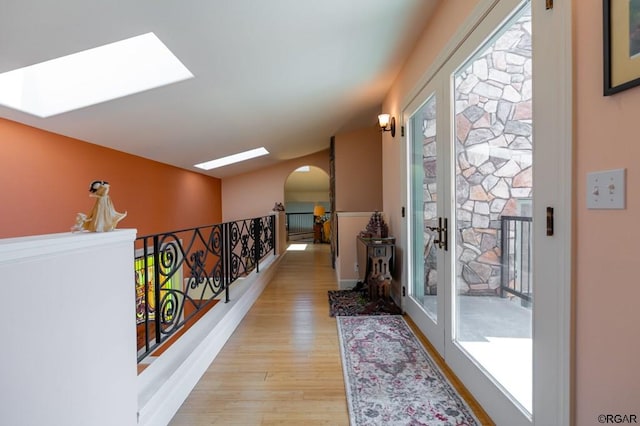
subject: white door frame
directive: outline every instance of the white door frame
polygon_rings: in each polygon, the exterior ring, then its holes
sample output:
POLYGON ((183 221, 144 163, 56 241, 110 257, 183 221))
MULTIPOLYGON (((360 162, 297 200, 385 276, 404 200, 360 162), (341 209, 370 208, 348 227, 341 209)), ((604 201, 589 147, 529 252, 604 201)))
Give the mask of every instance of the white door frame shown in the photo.
POLYGON ((533 323, 535 343, 533 353, 533 370, 534 390, 533 397, 534 423, 540 425, 570 425, 572 420, 571 411, 571 364, 573 343, 572 324, 572 280, 573 133, 572 1, 555 1, 554 9, 546 10, 544 1, 534 1, 532 5, 534 27, 533 36, 534 58, 545 58, 533 62, 534 77, 545 84, 533 85, 534 138, 545 143, 538 143, 534 149, 533 171, 536 188, 541 188, 534 197, 535 235, 545 243, 534 246, 533 267, 536 275, 534 293, 535 302, 543 306, 542 310, 534 310, 533 323), (554 208, 554 236, 546 236, 546 207, 554 208), (536 169, 536 163, 548 166, 543 169, 536 169))

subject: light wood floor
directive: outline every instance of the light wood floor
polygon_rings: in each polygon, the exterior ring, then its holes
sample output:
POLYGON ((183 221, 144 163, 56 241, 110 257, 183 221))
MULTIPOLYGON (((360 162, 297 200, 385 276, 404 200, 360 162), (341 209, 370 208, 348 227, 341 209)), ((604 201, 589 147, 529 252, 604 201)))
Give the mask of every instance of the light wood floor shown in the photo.
MULTIPOLYGON (((335 273, 330 264, 329 246, 325 244, 309 244, 306 251, 290 251, 286 253, 275 277, 251 309, 182 406, 170 424, 174 426, 223 425, 349 425, 343 375, 338 344, 336 320, 328 315, 327 291, 337 288, 335 273)), ((469 401, 483 424, 492 424, 474 401, 469 401)))

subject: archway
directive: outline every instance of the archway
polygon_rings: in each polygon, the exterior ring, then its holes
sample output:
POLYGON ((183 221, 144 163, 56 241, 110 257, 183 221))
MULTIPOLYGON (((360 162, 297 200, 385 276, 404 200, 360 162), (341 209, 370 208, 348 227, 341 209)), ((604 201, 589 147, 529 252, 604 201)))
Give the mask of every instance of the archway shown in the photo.
MULTIPOLYGON (((323 220, 327 220, 330 210, 330 192, 329 175, 321 168, 307 165, 298 168, 291 173, 286 180, 284 186, 285 208, 287 220, 287 234, 289 240, 314 240, 314 206, 322 206, 325 211, 323 220)), ((322 242, 328 242, 330 231, 323 228, 322 242)))

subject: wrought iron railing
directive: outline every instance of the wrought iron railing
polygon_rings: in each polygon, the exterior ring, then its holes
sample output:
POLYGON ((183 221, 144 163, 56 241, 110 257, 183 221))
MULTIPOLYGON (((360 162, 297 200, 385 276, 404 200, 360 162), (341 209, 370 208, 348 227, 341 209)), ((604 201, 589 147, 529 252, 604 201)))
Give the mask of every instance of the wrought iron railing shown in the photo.
POLYGON ((219 300, 229 301, 229 288, 232 283, 254 271, 259 272, 259 262, 271 252, 276 253, 275 216, 266 216, 140 237, 136 238, 135 248, 136 319, 138 332, 138 363, 190 321, 195 319, 219 300))
POLYGON ((501 278, 500 297, 506 297, 506 292, 521 299, 522 306, 530 306, 533 299, 532 290, 532 248, 531 244, 532 226, 532 217, 508 216, 501 216, 501 278))
POLYGON ((299 212, 295 213, 286 213, 286 227, 288 235, 294 234, 309 233, 313 232, 313 223, 314 221, 313 212, 299 212))

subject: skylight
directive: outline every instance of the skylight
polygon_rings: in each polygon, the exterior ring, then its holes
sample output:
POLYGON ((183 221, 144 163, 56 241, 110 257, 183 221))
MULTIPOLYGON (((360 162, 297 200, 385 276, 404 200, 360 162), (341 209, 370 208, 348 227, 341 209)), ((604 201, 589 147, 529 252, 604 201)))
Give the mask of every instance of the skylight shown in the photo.
POLYGON ((261 156, 269 154, 269 153, 264 147, 260 147, 255 149, 235 154, 217 159, 194 165, 194 167, 201 168, 199 169, 209 170, 240 162, 261 156))
POLYGON ((137 93, 191 78, 194 76, 153 33, 147 33, 142 35, 0 74, 0 104, 37 116, 44 118, 137 93))

